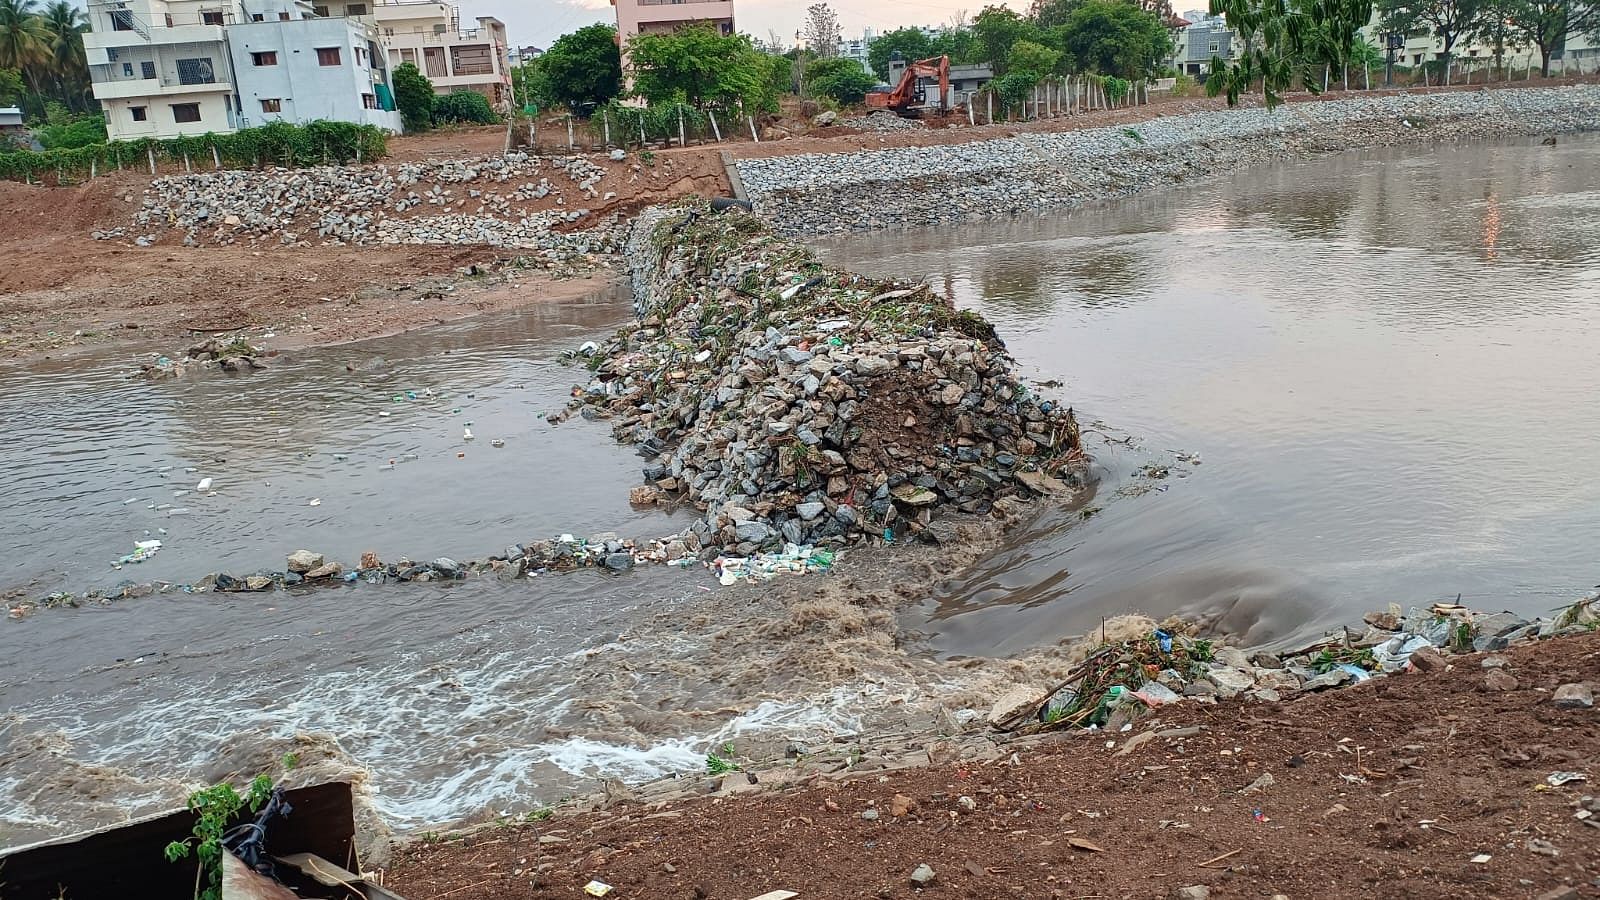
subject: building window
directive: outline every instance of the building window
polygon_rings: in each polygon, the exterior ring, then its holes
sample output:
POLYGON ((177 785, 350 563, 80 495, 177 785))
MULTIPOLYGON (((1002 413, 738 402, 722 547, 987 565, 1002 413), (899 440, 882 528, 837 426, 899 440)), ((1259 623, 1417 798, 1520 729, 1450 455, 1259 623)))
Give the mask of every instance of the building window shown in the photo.
POLYGON ((131 106, 129 109, 132 120, 136 122, 143 122, 147 121, 147 107, 143 106, 131 106))
POLYGON ((165 25, 169 28, 175 27, 174 19, 171 13, 165 13, 164 16, 165 25))
POLYGON ((224 25, 224 14, 220 11, 203 11, 201 14, 203 24, 210 25, 224 25))
POLYGON ((364 109, 378 109, 378 103, 375 95, 370 93, 364 93, 362 96, 364 109))
POLYGON ((1220 41, 1211 41, 1209 44, 1209 53, 1216 54, 1220 52, 1220 41))
POLYGON ((385 27, 384 32, 385 36, 393 37, 395 33, 393 28, 389 28, 385 27))
POLYGON ((320 18, 324 18, 328 17, 329 9, 326 5, 318 5, 313 7, 313 11, 314 15, 320 18))
POLYGON ((355 50, 356 66, 365 66, 365 50, 358 46, 355 50))
POLYGON ((281 112, 281 99, 261 99, 260 104, 263 113, 277 113, 281 112))
POLYGON ((291 21, 291 16, 289 12, 279 12, 278 17, 280 21, 291 21))
POLYGON ((176 63, 180 83, 186 85, 215 83, 215 75, 213 66, 210 58, 192 58, 190 59, 178 59, 176 63))
POLYGON ((123 73, 124 77, 132 78, 134 72, 132 62, 123 62, 123 73))
POLYGON ((156 67, 154 61, 141 61, 141 76, 145 79, 152 79, 156 78, 156 67))
POLYGON ((278 64, 277 51, 263 51, 261 52, 254 52, 251 54, 253 65, 257 67, 274 66, 278 64))
POLYGON ((197 123, 201 121, 200 107, 198 103, 185 103, 171 105, 174 122, 179 124, 188 123, 197 123))
POLYGON ((367 14, 367 8, 365 3, 359 3, 355 4, 346 4, 346 16, 363 16, 367 14))
POLYGON ((265 18, 264 14, 251 14, 251 22, 263 22, 265 18))
POLYGON ((317 48, 316 52, 319 66, 339 66, 341 63, 340 48, 336 47, 328 48, 317 48))
POLYGON ((113 30, 118 31, 130 31, 134 30, 134 24, 133 13, 128 10, 112 10, 110 16, 113 30))

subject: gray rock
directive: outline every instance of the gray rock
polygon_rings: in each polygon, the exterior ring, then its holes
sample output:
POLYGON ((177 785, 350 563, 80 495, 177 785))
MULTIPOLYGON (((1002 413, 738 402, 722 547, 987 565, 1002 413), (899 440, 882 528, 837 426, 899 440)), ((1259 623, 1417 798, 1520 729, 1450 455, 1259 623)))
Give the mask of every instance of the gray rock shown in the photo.
POLYGON ((460 572, 461 566, 454 560, 447 557, 441 557, 432 561, 431 565, 432 569, 442 576, 449 577, 456 577, 460 572))
POLYGON ((1211 665, 1205 676, 1216 686, 1216 694, 1223 699, 1228 699, 1252 687, 1256 683, 1253 674, 1247 669, 1221 665, 1211 665))
POLYGON ((1174 892, 1174 897, 1178 900, 1207 900, 1210 896, 1210 891, 1208 887, 1204 885, 1192 885, 1181 888, 1174 892))
POLYGON ((1342 686, 1356 678, 1351 673, 1342 669, 1334 669, 1308 679, 1302 684, 1301 689, 1308 692, 1342 686))
POLYGON ((292 573, 303 574, 323 565, 324 561, 324 555, 311 551, 302 549, 289 554, 287 558, 287 570, 292 573))
POLYGON ((771 530, 769 526, 759 521, 752 520, 738 523, 735 528, 736 535, 738 540, 759 545, 766 542, 771 537, 771 530))
POLYGON ((1567 683, 1558 687, 1552 697, 1552 701, 1557 707, 1573 709, 1588 709, 1594 706, 1593 689, 1587 683, 1567 683))
POLYGON ((818 502, 803 502, 796 505, 795 510, 798 515, 807 522, 812 521, 822 515, 826 508, 824 503, 818 502))
POLYGON ((635 560, 631 554, 625 552, 609 553, 604 560, 604 565, 607 569, 617 572, 631 570, 635 565, 635 560))
POLYGON ((879 813, 877 809, 869 808, 860 813, 860 818, 867 821, 876 821, 879 817, 879 813))
POLYGON ((924 863, 917 866, 910 876, 910 881, 913 886, 921 888, 931 885, 936 879, 936 874, 933 868, 927 864, 924 863))

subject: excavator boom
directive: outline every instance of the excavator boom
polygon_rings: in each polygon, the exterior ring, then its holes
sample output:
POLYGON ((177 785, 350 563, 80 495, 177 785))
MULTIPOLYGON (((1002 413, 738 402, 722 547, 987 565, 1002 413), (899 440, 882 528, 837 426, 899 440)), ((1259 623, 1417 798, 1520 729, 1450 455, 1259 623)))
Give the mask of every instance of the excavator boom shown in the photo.
POLYGON ((898 84, 890 91, 869 93, 866 98, 868 106, 889 109, 903 116, 913 116, 925 110, 936 110, 942 113, 949 111, 949 60, 948 55, 916 61, 906 67, 898 84), (938 82, 938 98, 933 102, 925 102, 919 106, 915 104, 919 83, 922 78, 936 78, 938 82))

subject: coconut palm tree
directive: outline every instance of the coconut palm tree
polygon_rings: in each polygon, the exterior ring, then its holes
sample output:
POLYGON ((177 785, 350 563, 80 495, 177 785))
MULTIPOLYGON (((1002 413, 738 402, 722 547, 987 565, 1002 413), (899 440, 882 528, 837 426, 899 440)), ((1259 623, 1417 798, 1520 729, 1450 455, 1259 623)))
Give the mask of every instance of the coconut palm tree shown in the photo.
POLYGON ((83 41, 83 33, 87 28, 87 22, 82 11, 67 0, 52 0, 38 16, 48 34, 45 68, 56 85, 58 92, 69 106, 81 108, 88 85, 86 56, 83 41))
POLYGON ((48 32, 36 14, 36 0, 0 0, 0 68, 10 68, 22 71, 34 93, 40 91, 33 70, 42 61, 48 59, 48 32))

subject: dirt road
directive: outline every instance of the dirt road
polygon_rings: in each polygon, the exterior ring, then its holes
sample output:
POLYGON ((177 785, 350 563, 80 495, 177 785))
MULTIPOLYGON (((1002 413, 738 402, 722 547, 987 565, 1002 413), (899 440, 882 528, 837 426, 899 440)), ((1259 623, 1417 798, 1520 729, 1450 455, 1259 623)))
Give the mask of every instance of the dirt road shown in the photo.
POLYGON ((929 739, 929 766, 822 777, 805 760, 762 774, 769 791, 737 774, 712 796, 651 806, 623 801, 604 809, 483 831, 469 838, 413 844, 398 855, 386 883, 412 900, 579 896, 591 879, 614 886, 608 897, 744 900, 781 888, 808 898, 941 896, 989 898, 1203 897, 1202 886, 1213 897, 1596 897, 1600 886, 1600 710, 1557 708, 1551 692, 1566 681, 1600 682, 1600 633, 1517 647, 1499 654, 1505 668, 1484 669, 1483 656, 1454 657, 1447 671, 1397 676, 1277 703, 1180 704, 1117 734, 1075 732, 1022 741, 976 757, 953 759, 950 743, 929 739), (910 876, 923 863, 935 872, 926 888, 914 888, 910 876), (1550 785, 1555 772, 1584 772, 1589 780, 1550 785))

